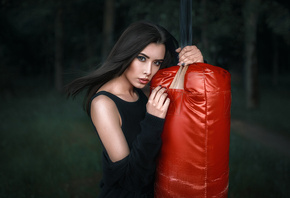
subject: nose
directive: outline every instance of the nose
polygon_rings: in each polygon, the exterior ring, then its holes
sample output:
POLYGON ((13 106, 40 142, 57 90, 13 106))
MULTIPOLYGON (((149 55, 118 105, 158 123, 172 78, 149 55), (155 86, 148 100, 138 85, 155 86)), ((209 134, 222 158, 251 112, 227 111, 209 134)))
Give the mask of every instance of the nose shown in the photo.
POLYGON ((144 70, 144 74, 147 74, 145 75, 150 76, 152 72, 152 65, 153 64, 149 63, 145 65, 144 70))

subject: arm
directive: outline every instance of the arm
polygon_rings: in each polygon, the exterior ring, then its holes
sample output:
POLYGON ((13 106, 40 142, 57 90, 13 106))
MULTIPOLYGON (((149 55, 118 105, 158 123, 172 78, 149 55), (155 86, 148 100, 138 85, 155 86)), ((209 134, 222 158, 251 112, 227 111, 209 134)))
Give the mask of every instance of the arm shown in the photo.
POLYGON ((94 125, 103 144, 112 162, 115 162, 121 160, 129 154, 129 148, 121 128, 122 123, 121 122, 121 118, 119 114, 118 110, 114 102, 106 96, 101 95, 92 100, 91 106, 91 118, 94 125))
POLYGON ((106 150, 108 155, 105 160, 106 166, 105 172, 104 183, 107 185, 116 185, 116 183, 124 188, 132 191, 143 187, 151 183, 153 180, 155 169, 155 160, 161 146, 161 140, 160 136, 163 128, 164 120, 169 104, 169 99, 166 98, 165 90, 158 87, 152 92, 149 98, 147 105, 146 104, 147 112, 145 118, 141 123, 141 132, 133 143, 131 151, 129 149, 127 143, 121 128, 121 120, 117 108, 114 103, 114 102, 105 96, 99 96, 92 101, 91 108, 91 118, 98 132, 100 138, 106 150))

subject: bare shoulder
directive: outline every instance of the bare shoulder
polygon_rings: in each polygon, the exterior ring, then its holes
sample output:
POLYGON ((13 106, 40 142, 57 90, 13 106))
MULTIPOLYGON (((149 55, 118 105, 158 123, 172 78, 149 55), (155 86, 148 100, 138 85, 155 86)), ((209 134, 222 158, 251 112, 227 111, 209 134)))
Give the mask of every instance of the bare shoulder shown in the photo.
POLYGON ((129 149, 125 137, 121 128, 122 123, 118 109, 113 100, 108 97, 104 95, 100 95, 92 100, 91 107, 91 118, 94 125, 103 144, 112 162, 115 162, 124 158, 129 154, 129 149))
POLYGON ((91 105, 91 110, 104 109, 108 108, 112 108, 116 107, 116 106, 113 100, 108 97, 104 95, 100 95, 96 97, 92 100, 91 105))
POLYGON ((100 120, 101 121, 104 119, 106 119, 106 121, 110 121, 110 120, 119 118, 119 113, 117 108, 116 105, 113 100, 112 100, 108 97, 104 95, 100 95, 98 96, 92 100, 91 105, 91 116, 94 123, 95 124, 96 124, 95 122, 100 120))

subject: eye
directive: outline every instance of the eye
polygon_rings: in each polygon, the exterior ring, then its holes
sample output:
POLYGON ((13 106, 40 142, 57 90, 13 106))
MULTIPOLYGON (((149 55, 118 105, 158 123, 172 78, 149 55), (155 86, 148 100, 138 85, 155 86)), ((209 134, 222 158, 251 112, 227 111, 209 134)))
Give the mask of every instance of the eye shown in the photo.
POLYGON ((153 63, 157 66, 161 66, 161 65, 163 61, 156 61, 153 63))
POLYGON ((146 57, 142 56, 137 56, 137 59, 142 62, 146 61, 146 57))

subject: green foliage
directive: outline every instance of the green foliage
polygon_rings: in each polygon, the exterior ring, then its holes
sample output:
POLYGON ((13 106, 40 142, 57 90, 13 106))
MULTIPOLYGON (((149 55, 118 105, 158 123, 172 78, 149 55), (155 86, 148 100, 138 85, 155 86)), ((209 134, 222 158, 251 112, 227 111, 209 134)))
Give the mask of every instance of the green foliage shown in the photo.
MULTIPOLYGON (((104 0, 83 0, 59 1, 29 0, 21 1, 2 1, 0 9, 0 36, 0 70, 6 74, 13 71, 19 75, 33 75, 46 74, 53 79, 54 61, 54 42, 56 9, 61 9, 63 14, 64 36, 63 46, 64 52, 64 71, 88 70, 100 64, 101 60, 102 32, 104 11, 104 0)), ((213 65, 230 66, 241 71, 243 64, 244 30, 243 17, 244 1, 220 0, 216 1, 207 1, 207 6, 203 9, 200 1, 193 1, 193 41, 206 56, 206 60, 213 65), (205 49, 201 40, 201 36, 205 23, 207 28, 205 33, 208 41, 208 49, 205 49)), ((114 42, 118 38, 123 30, 130 24, 138 20, 149 20, 160 24, 166 28, 179 40, 179 1, 169 0, 159 0, 149 1, 141 0, 137 2, 132 0, 115 1, 115 11, 114 42)), ((261 1, 259 29, 261 33, 268 31, 264 25, 265 23, 272 33, 284 39, 279 42, 279 49, 284 52, 289 46, 289 8, 274 0, 261 1), (286 40, 288 44, 283 43, 286 40)), ((263 59, 262 55, 272 50, 270 45, 270 49, 260 48, 259 59, 263 59)), ((269 40, 267 35, 263 37, 259 36, 260 42, 265 44, 265 39, 269 40)), ((289 61, 281 67, 289 71, 289 61)), ((279 54, 279 60, 283 56, 279 54)))
POLYGON ((264 14, 265 20, 270 29, 276 34, 282 36, 285 41, 289 44, 290 44, 290 36, 289 32, 290 28, 290 14, 289 9, 288 9, 282 5, 277 2, 273 1, 270 1, 264 5, 264 14))

